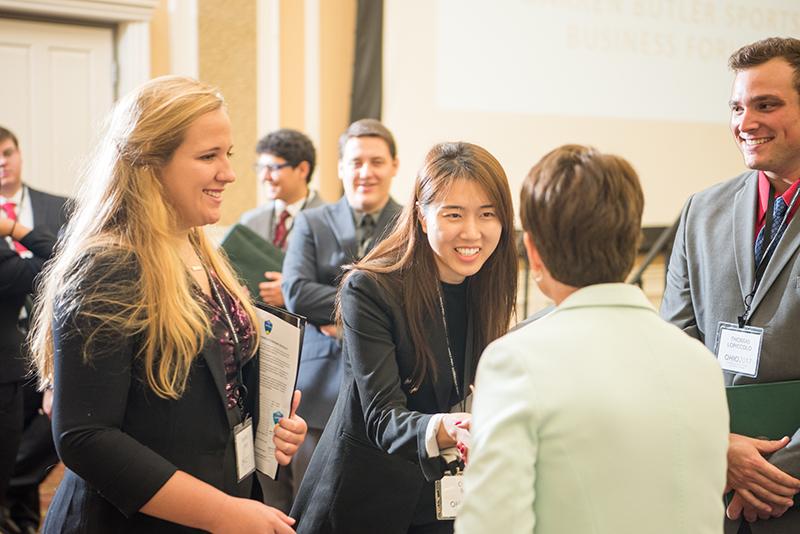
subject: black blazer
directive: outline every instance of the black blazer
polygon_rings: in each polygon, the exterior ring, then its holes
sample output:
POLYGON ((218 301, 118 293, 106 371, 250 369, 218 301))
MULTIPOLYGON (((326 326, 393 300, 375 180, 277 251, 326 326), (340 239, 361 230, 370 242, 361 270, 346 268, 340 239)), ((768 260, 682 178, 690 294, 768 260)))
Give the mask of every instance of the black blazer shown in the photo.
POLYGON ((26 335, 17 327, 20 311, 28 294, 32 293, 35 279, 52 252, 58 232, 66 221, 65 198, 52 195, 27 188, 25 194, 29 194, 33 213, 34 229, 20 242, 34 254, 32 258, 23 259, 13 250, 6 246, 5 242, 0 242, 0 383, 20 381, 24 379, 27 372, 27 364, 21 348, 26 335))
MULTIPOLYGON (((225 375, 220 347, 216 340, 208 340, 191 367, 187 389, 179 400, 166 400, 155 395, 146 384, 140 358, 134 357, 142 345, 139 337, 122 337, 115 331, 105 331, 93 347, 90 365, 83 362, 84 336, 91 324, 85 315, 66 314, 57 309, 54 324, 55 358, 55 391, 53 409, 53 432, 58 452, 67 469, 47 514, 43 532, 48 533, 162 533, 192 532, 196 531, 137 512, 178 469, 186 472, 232 495, 250 497, 252 476, 237 484, 232 428, 240 422, 239 411, 226 409, 225 375)), ((94 279, 85 282, 89 291, 94 284, 118 283, 138 275, 135 267, 115 267, 96 261, 91 270, 94 279)), ((256 391, 252 381, 257 375, 256 362, 253 358, 244 368, 250 391, 256 391)))
MULTIPOLYGON (((340 534, 407 533, 410 524, 435 521, 434 489, 432 481, 442 477, 443 465, 441 458, 426 458, 425 433, 431 414, 451 411, 450 396, 453 387, 442 317, 431 317, 427 338, 437 358, 438 382, 434 383, 429 376, 414 394, 406 380, 412 375, 416 351, 409 334, 398 294, 390 294, 366 273, 356 271, 347 280, 340 291, 344 326, 344 373, 340 393, 330 420, 316 449, 290 514, 298 520, 297 534, 340 534)), ((464 383, 472 383, 475 357, 470 329, 468 325, 464 383)))
MULTIPOLYGON (((294 222, 283 266, 282 288, 288 310, 306 317, 310 323, 305 330, 297 387, 303 392, 303 400, 298 411, 311 428, 323 430, 339 392, 342 373, 341 354, 341 340, 324 335, 317 327, 334 322, 334 303, 343 266, 357 260, 356 231, 352 212, 346 198, 342 197, 337 203, 301 211, 294 222)), ((372 247, 390 232, 402 207, 390 198, 376 224, 376 237, 372 247)))

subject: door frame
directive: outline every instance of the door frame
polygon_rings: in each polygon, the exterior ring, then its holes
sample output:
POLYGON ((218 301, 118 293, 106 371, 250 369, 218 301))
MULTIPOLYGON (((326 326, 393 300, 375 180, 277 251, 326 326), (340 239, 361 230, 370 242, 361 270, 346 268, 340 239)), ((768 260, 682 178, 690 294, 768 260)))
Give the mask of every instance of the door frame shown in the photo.
POLYGON ((74 21, 77 25, 82 22, 103 23, 115 26, 115 58, 117 69, 115 93, 114 97, 125 94, 150 78, 150 29, 149 22, 159 0, 0 0, 0 18, 3 11, 10 15, 23 15, 33 17, 44 17, 68 23, 74 21))

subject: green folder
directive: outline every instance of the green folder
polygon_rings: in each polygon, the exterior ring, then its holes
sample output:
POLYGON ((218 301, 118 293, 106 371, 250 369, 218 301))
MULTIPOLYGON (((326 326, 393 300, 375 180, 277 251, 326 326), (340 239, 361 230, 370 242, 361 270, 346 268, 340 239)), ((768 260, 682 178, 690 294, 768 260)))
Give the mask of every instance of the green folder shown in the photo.
POLYGON ((221 248, 226 254, 231 264, 250 292, 251 296, 255 299, 259 294, 258 283, 265 281, 264 272, 269 271, 281 271, 285 252, 264 239, 252 230, 241 224, 236 224, 228 231, 221 244, 221 248))
POLYGON ((780 439, 784 436, 792 436, 800 427, 800 380, 780 382, 729 386, 726 390, 730 416, 730 432, 756 438, 780 439))

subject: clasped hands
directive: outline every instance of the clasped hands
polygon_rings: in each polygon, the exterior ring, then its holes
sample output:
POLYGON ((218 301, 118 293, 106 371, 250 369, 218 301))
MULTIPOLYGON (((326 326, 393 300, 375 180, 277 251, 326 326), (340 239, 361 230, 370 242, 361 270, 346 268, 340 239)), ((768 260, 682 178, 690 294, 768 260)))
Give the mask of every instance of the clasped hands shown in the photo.
POLYGON ((450 413, 444 415, 439 426, 436 437, 438 446, 441 450, 455 446, 458 450, 464 463, 467 464, 469 450, 470 438, 471 414, 464 412, 450 413))
POLYGON ((734 495, 726 510, 727 517, 734 520, 743 516, 748 522, 782 516, 793 504, 793 498, 800 490, 800 480, 789 475, 767 461, 765 457, 785 447, 790 441, 788 437, 777 440, 763 440, 730 433, 729 441, 727 482, 725 492, 735 490, 734 495))

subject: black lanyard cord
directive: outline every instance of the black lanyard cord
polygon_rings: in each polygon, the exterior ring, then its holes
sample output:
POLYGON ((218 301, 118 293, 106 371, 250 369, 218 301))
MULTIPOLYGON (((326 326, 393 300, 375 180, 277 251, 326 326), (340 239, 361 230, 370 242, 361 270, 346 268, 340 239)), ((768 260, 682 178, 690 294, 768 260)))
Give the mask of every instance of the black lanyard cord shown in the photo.
POLYGON ((784 229, 788 223, 788 219, 796 203, 800 190, 800 186, 796 189, 788 206, 774 234, 772 228, 776 221, 772 219, 775 199, 774 194, 774 186, 770 183, 768 204, 766 209, 764 226, 762 231, 764 232, 764 240, 771 238, 759 259, 756 267, 754 280, 752 288, 749 294, 744 298, 745 308, 744 313, 738 317, 739 328, 743 328, 748 324, 751 305, 754 297, 763 277, 768 265, 772 258, 772 254, 783 236, 784 229))

